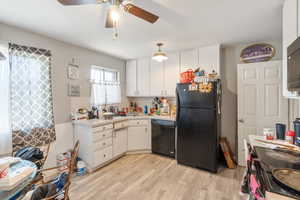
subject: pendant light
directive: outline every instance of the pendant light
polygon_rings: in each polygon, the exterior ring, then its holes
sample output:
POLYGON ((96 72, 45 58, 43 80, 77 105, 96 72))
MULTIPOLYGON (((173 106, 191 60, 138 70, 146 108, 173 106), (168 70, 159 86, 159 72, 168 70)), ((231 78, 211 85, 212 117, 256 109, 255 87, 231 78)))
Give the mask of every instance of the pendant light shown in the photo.
POLYGON ((0 52, 0 60, 6 60, 6 58, 2 52, 0 52))
POLYGON ((163 46, 163 43, 157 43, 158 48, 158 52, 157 52, 153 55, 152 59, 157 61, 158 62, 162 62, 168 59, 167 55, 161 51, 161 47, 163 46))

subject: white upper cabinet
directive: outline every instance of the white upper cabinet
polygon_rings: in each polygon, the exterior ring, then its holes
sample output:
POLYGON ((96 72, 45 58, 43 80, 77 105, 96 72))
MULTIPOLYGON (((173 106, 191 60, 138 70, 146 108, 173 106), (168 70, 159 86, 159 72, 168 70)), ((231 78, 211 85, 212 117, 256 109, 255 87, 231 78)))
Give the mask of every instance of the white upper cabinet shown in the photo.
POLYGON ((137 60, 137 96, 150 96, 150 75, 149 77, 150 71, 150 58, 143 58, 137 60))
POLYGON ((199 58, 199 63, 198 68, 199 66, 201 70, 205 70, 205 72, 210 73, 214 70, 216 72, 219 74, 220 74, 220 45, 213 45, 215 46, 211 46, 199 48, 198 52, 199 58))
POLYGON ((190 50, 186 50, 181 52, 180 54, 181 58, 180 71, 183 72, 189 69, 191 69, 195 70, 198 66, 198 49, 194 49, 190 50))
POLYGON ((128 60, 126 64, 126 92, 127 96, 136 96, 137 94, 137 61, 135 60, 128 60))
POLYGON ((164 94, 164 63, 162 62, 158 62, 154 60, 151 60, 150 75, 150 95, 153 96, 163 96, 164 94))
POLYGON ((162 63, 157 62, 151 59, 150 57, 146 58, 138 59, 135 61, 128 61, 127 64, 126 78, 127 82, 127 96, 144 97, 160 96, 175 97, 176 95, 176 85, 180 79, 180 72, 183 72, 189 69, 195 70, 197 68, 204 69, 207 73, 211 73, 213 70, 220 74, 220 45, 214 45, 195 49, 178 52, 168 53, 167 51, 168 60, 162 63))
POLYGON ((284 2, 283 13, 283 71, 282 69, 283 76, 282 81, 283 79, 283 96, 288 97, 295 97, 295 95, 294 95, 287 90, 287 49, 290 44, 295 40, 297 39, 299 33, 298 32, 298 25, 300 21, 298 18, 298 0, 288 0, 284 2))
POLYGON ((165 96, 169 96, 174 97, 176 96, 176 91, 175 93, 176 88, 176 84, 179 82, 180 70, 180 57, 178 52, 174 53, 168 53, 168 59, 169 60, 165 61, 164 79, 165 85, 164 91, 165 89, 165 96))

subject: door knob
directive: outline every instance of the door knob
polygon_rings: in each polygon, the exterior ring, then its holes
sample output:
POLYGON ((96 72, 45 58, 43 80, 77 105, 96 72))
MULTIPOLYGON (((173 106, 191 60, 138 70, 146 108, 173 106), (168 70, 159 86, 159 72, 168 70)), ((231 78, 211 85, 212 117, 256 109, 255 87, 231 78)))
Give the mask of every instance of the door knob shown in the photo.
POLYGON ((237 120, 241 123, 244 123, 244 120, 242 119, 237 120))

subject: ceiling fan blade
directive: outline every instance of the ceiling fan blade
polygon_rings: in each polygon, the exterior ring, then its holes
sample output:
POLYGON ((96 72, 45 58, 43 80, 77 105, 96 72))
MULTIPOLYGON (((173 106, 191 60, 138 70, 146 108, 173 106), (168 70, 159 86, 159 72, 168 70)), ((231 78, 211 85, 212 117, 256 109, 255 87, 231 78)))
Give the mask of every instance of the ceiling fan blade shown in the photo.
POLYGON ((60 2, 62 4, 67 6, 68 5, 77 5, 92 4, 96 4, 106 2, 103 0, 58 0, 58 2, 60 2))
POLYGON ((134 5, 130 3, 124 5, 124 10, 129 13, 144 20, 149 22, 150 23, 155 23, 159 18, 159 17, 145 10, 134 5))

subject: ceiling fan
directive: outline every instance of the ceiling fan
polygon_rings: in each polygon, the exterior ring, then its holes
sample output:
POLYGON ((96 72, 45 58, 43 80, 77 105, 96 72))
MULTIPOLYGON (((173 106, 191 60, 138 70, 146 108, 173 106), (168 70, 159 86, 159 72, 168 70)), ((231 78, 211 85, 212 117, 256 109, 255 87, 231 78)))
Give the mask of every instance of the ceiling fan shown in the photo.
POLYGON ((110 5, 110 7, 107 14, 105 26, 107 28, 116 28, 117 24, 119 20, 120 16, 119 12, 121 9, 128 13, 129 13, 152 24, 156 22, 159 18, 158 16, 132 4, 130 0, 79 0, 59 0, 57 1, 66 6, 78 5, 93 4, 101 4, 106 3, 110 5))

